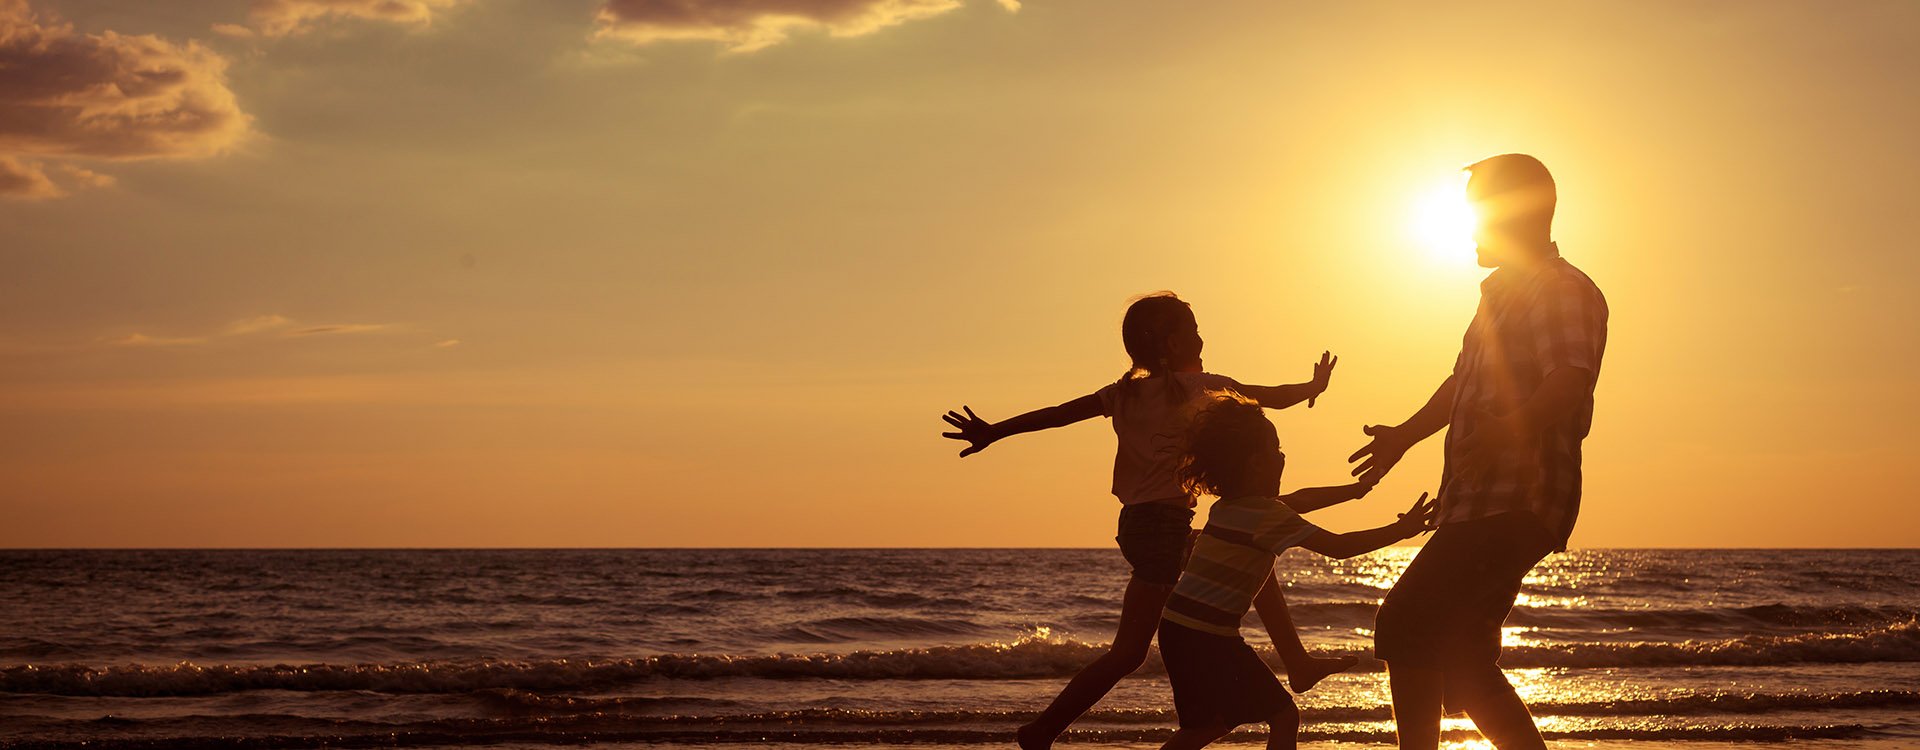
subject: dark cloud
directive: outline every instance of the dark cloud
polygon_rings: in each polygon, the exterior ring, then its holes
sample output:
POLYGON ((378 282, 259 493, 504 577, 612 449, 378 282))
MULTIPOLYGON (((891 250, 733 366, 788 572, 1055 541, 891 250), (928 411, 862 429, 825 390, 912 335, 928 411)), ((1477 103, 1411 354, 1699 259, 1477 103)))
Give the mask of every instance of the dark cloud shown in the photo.
MULTIPOLYGON (((128 35, 110 31, 84 35, 56 17, 31 9, 25 0, 0 0, 0 123, 0 157, 7 157, 9 178, 0 178, 0 193, 17 196, 47 189, 44 167, 21 158, 118 160, 205 157, 232 147, 248 131, 249 119, 238 107, 225 79, 226 59, 196 42, 175 43, 152 35, 128 35)), ((96 186, 111 179, 76 165, 59 166, 75 187, 96 186)))
MULTIPOLYGON (((753 51, 782 41, 796 30, 820 29, 835 36, 856 36, 905 22, 934 16, 958 8, 963 0, 608 0, 598 13, 599 35, 641 44, 673 40, 697 40, 718 42, 737 52, 753 51)), ((1018 0, 999 0, 1009 11, 1019 10, 1018 0)))

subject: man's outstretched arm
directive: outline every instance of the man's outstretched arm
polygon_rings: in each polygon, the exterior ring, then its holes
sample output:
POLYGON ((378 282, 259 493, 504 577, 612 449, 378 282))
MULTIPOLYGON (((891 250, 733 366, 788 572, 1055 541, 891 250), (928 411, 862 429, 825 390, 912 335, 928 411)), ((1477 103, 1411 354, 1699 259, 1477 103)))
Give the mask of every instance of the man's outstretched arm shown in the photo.
POLYGON ((1349 462, 1362 462, 1351 473, 1361 478, 1363 482, 1376 483, 1397 463, 1412 446, 1429 437, 1448 425, 1456 391, 1456 378, 1450 375, 1415 414, 1398 426, 1377 425, 1367 426, 1362 431, 1373 439, 1349 457, 1349 462))

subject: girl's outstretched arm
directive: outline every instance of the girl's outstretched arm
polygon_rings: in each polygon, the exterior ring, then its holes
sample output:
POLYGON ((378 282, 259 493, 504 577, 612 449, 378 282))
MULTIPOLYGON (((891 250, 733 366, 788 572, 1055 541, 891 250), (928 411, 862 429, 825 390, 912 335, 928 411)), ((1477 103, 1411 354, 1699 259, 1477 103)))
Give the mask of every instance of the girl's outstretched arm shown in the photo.
POLYGON ((963 457, 979 452, 998 440, 1013 435, 1060 427, 1101 416, 1101 403, 1097 394, 1090 394, 1060 405, 1031 411, 998 423, 990 423, 974 414, 968 406, 962 406, 966 414, 950 411, 942 418, 957 431, 941 433, 943 437, 969 442, 969 446, 958 454, 963 457))
POLYGON ((1275 409, 1284 409, 1306 400, 1311 409, 1317 397, 1328 388, 1332 371, 1339 360, 1328 352, 1323 352, 1322 358, 1313 368, 1313 376, 1310 381, 1303 383, 1273 386, 1241 385, 1240 392, 1266 408, 1275 409))
POLYGON ((1297 513, 1302 514, 1366 496, 1377 483, 1377 479, 1370 481, 1364 479, 1351 484, 1338 486, 1305 488, 1280 496, 1279 500, 1297 513))

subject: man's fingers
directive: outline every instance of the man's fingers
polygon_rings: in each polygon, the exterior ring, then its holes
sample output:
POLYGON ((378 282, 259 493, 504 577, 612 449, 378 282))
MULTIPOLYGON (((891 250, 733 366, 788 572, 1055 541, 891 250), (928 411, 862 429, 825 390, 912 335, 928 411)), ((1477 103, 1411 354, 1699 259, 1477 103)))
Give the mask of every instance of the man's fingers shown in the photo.
POLYGON ((969 406, 963 405, 963 409, 965 410, 968 417, 974 420, 979 420, 979 417, 972 412, 969 406))
POLYGON ((963 458, 978 452, 981 448, 978 446, 971 446, 959 452, 959 457, 963 458))
POLYGON ((1360 460, 1362 457, 1373 453, 1375 448, 1375 443, 1371 442, 1349 456, 1348 461, 1350 463, 1360 460))
POLYGON ((966 423, 960 418, 954 415, 951 414, 942 416, 944 421, 956 428, 964 429, 966 427, 966 423))
POLYGON ((956 432, 944 432, 940 435, 945 438, 956 439, 966 439, 962 433, 956 432))

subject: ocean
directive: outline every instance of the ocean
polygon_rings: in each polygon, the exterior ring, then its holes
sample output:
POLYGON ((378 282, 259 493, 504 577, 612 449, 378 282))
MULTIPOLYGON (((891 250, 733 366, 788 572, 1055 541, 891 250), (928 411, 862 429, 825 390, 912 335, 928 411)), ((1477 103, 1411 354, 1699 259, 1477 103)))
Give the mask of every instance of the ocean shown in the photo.
MULTIPOLYGON (((822 746, 1011 747, 1011 729, 1041 707, 1112 635, 1128 568, 1112 550, 985 549, 973 550, 290 550, 0 551, 0 748, 605 747, 822 746)), ((1555 747, 1702 748, 1765 742, 1803 747, 1920 748, 1920 550, 1578 550, 1551 556, 1530 578, 1507 628, 1505 666, 1555 747)), ((1391 744, 1384 672, 1369 656, 1373 610, 1414 550, 1392 549, 1342 562, 1292 550, 1279 561, 1293 613, 1310 650, 1359 654, 1362 665, 1300 696, 1306 747, 1391 744)), ((1157 658, 1121 685, 1062 741, 1072 747, 1152 747, 1167 737, 1176 720, 1157 658)), ((1449 718, 1449 738, 1475 747, 1470 723, 1449 718)), ((1259 732, 1241 732, 1224 745, 1259 743, 1259 732)), ((1266 643, 1250 620, 1249 641, 1266 643)))

